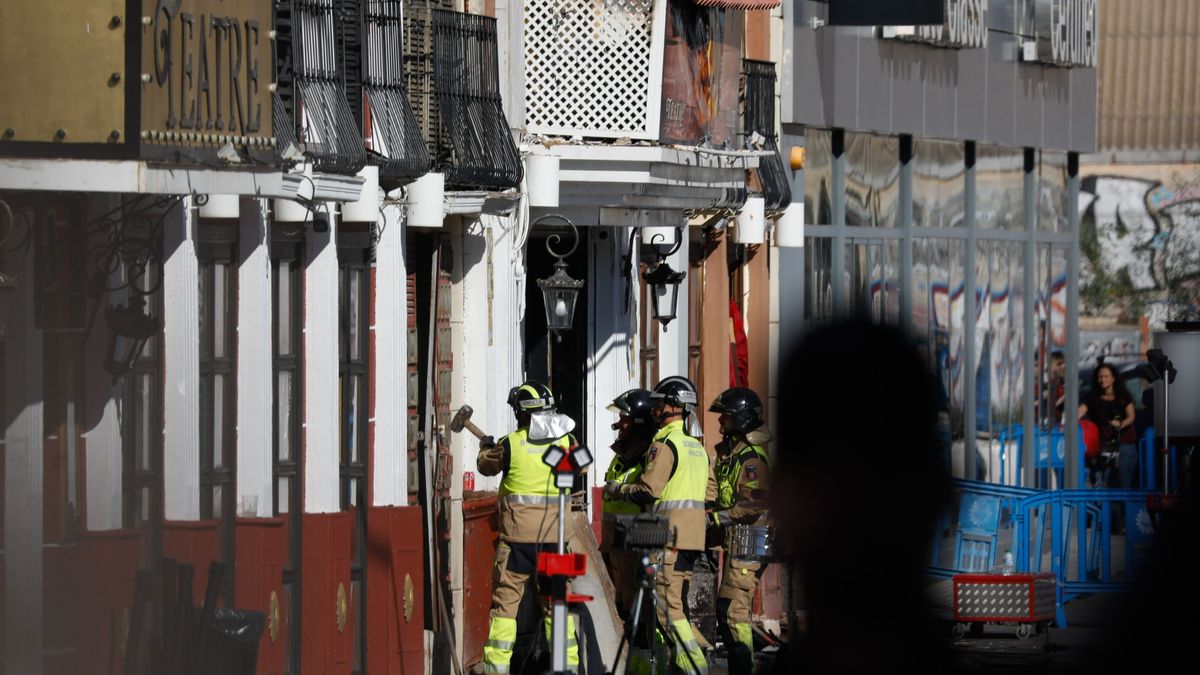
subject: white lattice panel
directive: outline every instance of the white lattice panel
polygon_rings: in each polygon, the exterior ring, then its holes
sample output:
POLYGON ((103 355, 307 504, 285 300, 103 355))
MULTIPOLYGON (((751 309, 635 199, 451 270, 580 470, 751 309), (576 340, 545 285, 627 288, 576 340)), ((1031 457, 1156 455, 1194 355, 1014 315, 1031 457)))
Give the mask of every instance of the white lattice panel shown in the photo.
POLYGON ((661 57, 665 0, 659 0, 657 11, 655 0, 526 0, 524 7, 524 35, 526 127, 532 133, 605 137, 657 138, 658 107, 660 103, 661 57))

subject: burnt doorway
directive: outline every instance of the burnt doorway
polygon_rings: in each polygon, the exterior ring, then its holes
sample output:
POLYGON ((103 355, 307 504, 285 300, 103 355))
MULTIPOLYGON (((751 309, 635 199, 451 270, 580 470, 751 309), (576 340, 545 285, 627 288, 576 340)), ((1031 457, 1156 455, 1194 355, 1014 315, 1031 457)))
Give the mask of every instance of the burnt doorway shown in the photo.
MULTIPOLYGON (((527 249, 526 306, 523 331, 525 349, 523 366, 527 378, 548 384, 554 393, 559 412, 569 416, 577 423, 572 435, 582 443, 587 439, 586 388, 589 369, 589 336, 590 322, 588 297, 591 292, 587 282, 579 293, 570 330, 563 332, 558 340, 548 332, 543 294, 536 280, 551 277, 557 259, 547 251, 547 237, 558 233, 562 242, 550 242, 555 251, 564 252, 571 247, 575 233, 568 227, 540 226, 531 234, 527 249)), ((568 274, 575 279, 590 280, 588 257, 589 243, 588 229, 579 228, 579 244, 566 259, 568 274)))

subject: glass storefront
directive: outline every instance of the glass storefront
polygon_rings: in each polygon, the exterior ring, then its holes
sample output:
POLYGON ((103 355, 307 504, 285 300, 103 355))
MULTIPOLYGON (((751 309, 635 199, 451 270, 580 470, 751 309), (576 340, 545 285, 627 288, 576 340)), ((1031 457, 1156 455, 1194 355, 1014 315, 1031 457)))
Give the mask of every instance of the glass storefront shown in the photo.
POLYGON ((1072 242, 1067 153, 1035 150, 1031 181, 1026 178, 1026 149, 931 139, 913 139, 910 164, 901 163, 901 138, 845 131, 841 162, 834 161, 834 131, 813 128, 806 131, 805 204, 807 222, 814 225, 805 241, 805 321, 807 325, 845 315, 900 326, 910 333, 938 379, 939 436, 955 475, 1012 484, 1021 470, 1015 463, 1014 443, 1028 429, 1048 429, 1062 424, 1061 406, 1055 406, 1063 377, 1052 370, 1053 353, 1066 351, 1066 278, 1072 242), (1032 186, 1035 213, 1026 218, 1026 185, 1032 186), (900 210, 906 196, 912 199, 911 214, 900 210), (839 212, 844 213, 844 223, 832 222, 839 212), (906 267, 905 251, 911 250, 911 266, 906 267), (1006 450, 1003 476, 1000 462, 1006 450))

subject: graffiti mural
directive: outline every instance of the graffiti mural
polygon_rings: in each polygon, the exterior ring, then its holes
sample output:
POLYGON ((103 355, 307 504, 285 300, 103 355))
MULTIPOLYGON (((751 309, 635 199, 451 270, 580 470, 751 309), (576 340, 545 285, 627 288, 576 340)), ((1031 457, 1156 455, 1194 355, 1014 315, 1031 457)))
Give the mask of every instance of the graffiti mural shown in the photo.
POLYGON ((1119 166, 1122 176, 1099 173, 1082 178, 1080 196, 1082 265, 1081 272, 1082 311, 1089 314, 1117 314, 1127 319, 1145 315, 1155 324, 1174 319, 1194 319, 1200 316, 1200 166, 1119 166))

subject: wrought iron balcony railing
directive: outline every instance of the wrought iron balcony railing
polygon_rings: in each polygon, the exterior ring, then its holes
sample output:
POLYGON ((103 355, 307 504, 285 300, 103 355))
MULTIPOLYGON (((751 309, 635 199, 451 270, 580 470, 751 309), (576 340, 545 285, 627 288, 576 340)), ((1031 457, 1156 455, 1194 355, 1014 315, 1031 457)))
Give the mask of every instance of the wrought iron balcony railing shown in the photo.
MULTIPOLYGON (((298 140, 317 170, 348 174, 358 173, 367 161, 361 132, 346 92, 346 52, 358 52, 353 40, 352 5, 341 0, 278 0, 276 7, 276 72, 277 94, 275 118, 281 150, 286 149, 288 141, 298 140)), ((351 58, 350 69, 356 68, 356 60, 351 58)))
POLYGON ((434 169, 445 174, 448 185, 467 188, 509 188, 518 186, 522 176, 522 167, 516 146, 503 111, 499 85, 496 23, 493 18, 410 4, 406 9, 405 65, 414 111, 421 125, 434 169))
POLYGON ((365 46, 362 83, 370 109, 371 147, 369 161, 380 166, 381 181, 394 183, 417 177, 429 170, 430 160, 420 126, 411 107, 405 79, 403 59, 403 13, 401 0, 366 0, 364 20, 365 46))
POLYGON ((774 63, 752 60, 743 60, 744 93, 743 98, 743 144, 747 149, 772 151, 772 155, 760 157, 757 171, 767 210, 783 210, 791 203, 790 183, 779 151, 776 126, 775 103, 776 72, 774 63), (762 137, 760 148, 755 145, 755 133, 762 137))

